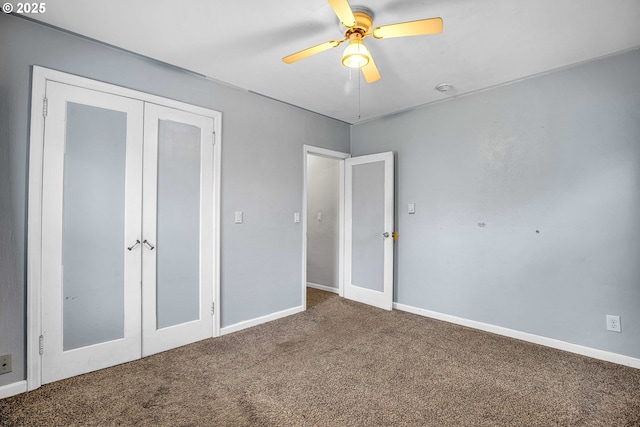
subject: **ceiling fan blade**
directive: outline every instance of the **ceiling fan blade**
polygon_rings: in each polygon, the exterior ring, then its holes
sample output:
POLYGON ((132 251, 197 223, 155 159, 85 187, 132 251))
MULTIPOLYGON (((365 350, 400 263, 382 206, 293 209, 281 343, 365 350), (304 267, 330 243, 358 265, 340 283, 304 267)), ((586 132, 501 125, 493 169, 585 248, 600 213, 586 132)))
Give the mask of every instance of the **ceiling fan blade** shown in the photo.
POLYGON ((372 56, 370 56, 368 64, 361 68, 363 74, 367 83, 372 83, 379 80, 381 77, 379 72, 376 66, 372 56))
POLYGON ((290 64, 313 55, 338 46, 345 40, 332 40, 303 50, 287 56, 282 59, 284 63, 290 64))
POLYGON ((356 21, 351 8, 347 0, 328 0, 328 2, 344 26, 351 28, 356 25, 356 21))
POLYGON ((439 18, 433 18, 407 22, 388 25, 377 27, 373 30, 373 36, 378 39, 432 34, 438 34, 442 32, 443 28, 443 19, 438 17, 439 18))

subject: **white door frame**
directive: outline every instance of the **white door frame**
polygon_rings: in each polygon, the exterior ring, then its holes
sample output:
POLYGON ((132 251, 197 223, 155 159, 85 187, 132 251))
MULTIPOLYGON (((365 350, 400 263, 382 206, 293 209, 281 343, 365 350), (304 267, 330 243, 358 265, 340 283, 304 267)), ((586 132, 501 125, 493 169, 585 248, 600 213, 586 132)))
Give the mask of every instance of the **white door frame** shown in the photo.
POLYGON ((42 215, 44 132, 46 108, 46 81, 53 81, 132 98, 198 114, 214 118, 215 143, 214 148, 214 190, 215 194, 214 223, 215 240, 214 245, 214 258, 215 268, 213 284, 214 301, 216 308, 212 317, 214 337, 220 335, 220 235, 221 121, 222 116, 220 112, 149 94, 33 65, 32 82, 29 164, 27 263, 27 389, 32 390, 42 385, 42 369, 40 353, 42 322, 41 312, 42 282, 41 278, 42 262, 42 215))
POLYGON ((302 309, 306 311, 307 279, 307 215, 308 191, 307 187, 308 179, 308 167, 307 160, 309 154, 337 160, 340 161, 339 194, 339 228, 338 273, 339 280, 338 287, 338 292, 340 296, 344 296, 344 285, 343 281, 344 261, 344 217, 345 175, 344 160, 351 157, 350 153, 346 153, 308 145, 303 145, 303 194, 302 217, 302 309))

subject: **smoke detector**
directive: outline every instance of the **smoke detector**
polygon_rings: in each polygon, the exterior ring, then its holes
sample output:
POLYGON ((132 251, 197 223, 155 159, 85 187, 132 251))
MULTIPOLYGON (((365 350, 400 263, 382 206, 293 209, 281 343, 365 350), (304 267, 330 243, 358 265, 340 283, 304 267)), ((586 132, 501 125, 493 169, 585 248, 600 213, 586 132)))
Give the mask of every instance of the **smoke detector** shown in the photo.
POLYGON ((439 84, 434 88, 438 91, 442 93, 446 93, 452 90, 453 90, 453 86, 451 84, 447 83, 442 83, 440 84, 439 84))

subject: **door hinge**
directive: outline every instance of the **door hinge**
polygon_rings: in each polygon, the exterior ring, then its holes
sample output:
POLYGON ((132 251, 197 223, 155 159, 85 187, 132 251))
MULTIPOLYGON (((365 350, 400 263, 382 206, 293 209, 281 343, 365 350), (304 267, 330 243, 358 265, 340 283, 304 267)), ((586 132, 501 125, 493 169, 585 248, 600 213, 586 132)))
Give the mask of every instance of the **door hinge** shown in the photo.
POLYGON ((45 97, 43 100, 43 117, 47 117, 48 113, 48 99, 45 97))
POLYGON ((212 302, 211 309, 211 315, 213 316, 215 312, 215 302, 212 302))
POLYGON ((44 339, 43 335, 40 335, 39 338, 39 354, 42 355, 43 355, 44 351, 44 339))
POLYGON ((216 141, 216 133, 214 133, 216 132, 212 133, 212 144, 215 145, 216 141))

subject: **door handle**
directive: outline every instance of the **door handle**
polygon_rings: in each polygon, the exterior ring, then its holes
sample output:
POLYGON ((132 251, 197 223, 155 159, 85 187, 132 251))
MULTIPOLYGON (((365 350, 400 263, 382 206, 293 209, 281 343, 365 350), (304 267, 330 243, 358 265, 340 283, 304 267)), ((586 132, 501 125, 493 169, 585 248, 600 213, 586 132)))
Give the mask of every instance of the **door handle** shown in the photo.
POLYGON ((140 245, 140 240, 136 240, 136 242, 131 246, 126 248, 130 251, 131 251, 140 245))
POLYGON ((385 232, 384 231, 383 236, 385 239, 389 237, 390 235, 390 233, 389 232, 385 232))
POLYGON ((145 239, 143 242, 144 245, 150 250, 154 250, 155 248, 155 246, 154 246, 145 239))

